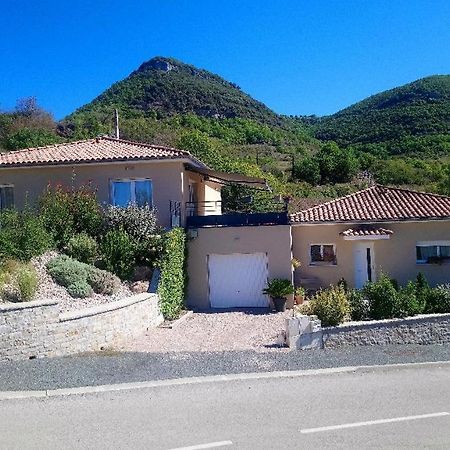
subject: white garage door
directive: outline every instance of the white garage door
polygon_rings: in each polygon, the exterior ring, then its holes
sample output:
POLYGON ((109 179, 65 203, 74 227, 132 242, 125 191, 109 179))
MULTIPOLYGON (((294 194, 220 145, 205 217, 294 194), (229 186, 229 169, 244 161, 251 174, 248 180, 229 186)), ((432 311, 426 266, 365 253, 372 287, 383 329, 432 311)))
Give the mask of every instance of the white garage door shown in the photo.
POLYGON ((216 308, 257 307, 268 307, 268 298, 261 292, 266 286, 268 274, 267 254, 263 253, 254 253, 252 254, 231 254, 225 255, 215 254, 209 255, 208 259, 210 306, 216 308))

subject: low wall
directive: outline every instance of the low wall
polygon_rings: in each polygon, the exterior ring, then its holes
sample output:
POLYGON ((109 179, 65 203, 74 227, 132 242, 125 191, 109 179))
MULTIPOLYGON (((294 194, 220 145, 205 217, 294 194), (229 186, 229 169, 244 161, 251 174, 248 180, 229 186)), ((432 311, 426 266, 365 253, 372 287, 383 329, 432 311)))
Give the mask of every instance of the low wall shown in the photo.
POLYGON ((450 314, 443 314, 441 315, 425 315, 404 319, 397 319, 349 324, 335 327, 325 328, 322 330, 324 347, 329 348, 333 348, 342 346, 369 345, 408 344, 421 344, 450 343, 450 314))
POLYGON ((396 319, 377 321, 349 323, 334 327, 322 328, 316 316, 310 316, 300 315, 286 319, 286 343, 290 348, 302 350, 317 348, 335 348, 345 346, 367 346, 397 344, 439 344, 450 343, 450 314, 440 314, 438 315, 425 315, 402 319, 396 319))
POLYGON ((60 313, 58 303, 50 300, 0 305, 0 361, 35 358, 40 357, 63 356, 83 352, 99 351, 104 348, 110 348, 121 345, 142 334, 149 328, 159 325, 163 320, 158 304, 159 299, 157 295, 152 293, 142 293, 119 301, 65 313, 60 313))

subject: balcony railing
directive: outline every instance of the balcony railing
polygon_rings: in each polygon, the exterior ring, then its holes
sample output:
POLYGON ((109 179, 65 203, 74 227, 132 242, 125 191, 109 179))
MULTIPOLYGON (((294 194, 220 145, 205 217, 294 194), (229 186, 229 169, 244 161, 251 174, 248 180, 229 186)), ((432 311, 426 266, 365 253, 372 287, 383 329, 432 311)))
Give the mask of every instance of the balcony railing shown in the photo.
POLYGON ((278 225, 288 225, 288 213, 284 211, 282 212, 248 213, 235 213, 200 216, 188 216, 186 219, 186 228, 213 227, 242 226, 278 225))
POLYGON ((199 216, 216 215, 222 213, 222 200, 217 200, 215 201, 206 201, 190 202, 186 202, 186 217, 199 216))

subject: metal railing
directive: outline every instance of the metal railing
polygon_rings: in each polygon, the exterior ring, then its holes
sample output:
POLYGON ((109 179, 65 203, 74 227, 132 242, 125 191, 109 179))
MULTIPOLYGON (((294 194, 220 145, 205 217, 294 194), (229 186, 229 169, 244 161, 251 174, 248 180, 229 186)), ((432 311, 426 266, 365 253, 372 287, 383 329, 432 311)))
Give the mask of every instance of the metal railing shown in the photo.
POLYGON ((204 201, 190 202, 186 202, 186 216, 188 217, 195 216, 199 216, 216 215, 222 213, 222 200, 217 200, 215 201, 204 201))

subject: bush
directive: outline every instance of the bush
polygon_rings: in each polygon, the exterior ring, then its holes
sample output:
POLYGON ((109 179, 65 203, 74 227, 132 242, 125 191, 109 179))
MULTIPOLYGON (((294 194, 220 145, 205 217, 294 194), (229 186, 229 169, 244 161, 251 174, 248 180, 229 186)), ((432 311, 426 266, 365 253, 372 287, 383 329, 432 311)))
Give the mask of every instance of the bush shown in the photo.
POLYGON ((123 280, 128 279, 132 273, 135 263, 135 244, 130 236, 122 229, 108 231, 101 241, 100 248, 105 269, 115 274, 123 280))
POLYGON ((161 276, 158 291, 160 298, 160 305, 162 313, 166 319, 174 319, 178 317, 183 307, 186 282, 185 261, 186 263, 186 236, 183 228, 175 228, 166 233, 164 241, 165 241, 164 251, 160 263, 161 276))
POLYGON ((32 265, 13 260, 9 260, 3 262, 0 268, 0 281, 1 297, 7 301, 17 302, 30 301, 36 294, 38 287, 38 276, 36 271, 32 265))
POLYGON ((115 293, 119 288, 120 284, 120 280, 116 276, 109 272, 92 267, 88 271, 87 276, 87 280, 88 284, 92 287, 95 293, 107 295, 111 295, 115 293))
POLYGON ((407 285, 407 286, 399 289, 398 294, 398 311, 397 316, 399 317, 412 316, 417 314, 421 314, 425 308, 425 299, 418 296, 416 292, 416 284, 410 280, 407 285))
POLYGON ((77 298, 85 298, 91 296, 93 291, 90 285, 85 281, 77 281, 67 287, 67 291, 72 297, 77 298))
POLYGON ((63 255, 64 256, 59 256, 50 261, 47 265, 48 272, 57 284, 61 285, 67 288, 72 285, 77 283, 86 282, 88 271, 88 266, 85 264, 63 255))
POLYGON ((425 310, 426 313, 450 313, 450 284, 444 284, 436 287, 430 290, 427 299, 425 310))
POLYGON ((91 295, 93 291, 100 294, 110 295, 116 292, 120 286, 120 280, 115 276, 107 271, 101 270, 93 266, 81 262, 64 255, 52 259, 47 265, 48 272, 57 283, 65 287, 71 296, 76 297, 86 297, 91 295))
POLYGON ((345 292, 341 287, 331 286, 330 288, 323 290, 319 290, 311 299, 309 303, 303 306, 300 310, 305 313, 311 315, 316 315, 321 321, 323 326, 335 326, 343 322, 348 316, 350 312, 350 305, 345 292))
POLYGON ((16 275, 18 289, 20 294, 21 301, 29 301, 33 298, 37 291, 38 287, 38 277, 35 269, 32 266, 28 265, 20 268, 16 275))
POLYGON ((23 213, 13 210, 2 211, 0 214, 0 257, 7 259, 18 259, 24 261, 28 261, 33 257, 41 254, 53 247, 53 241, 51 235, 47 232, 41 219, 30 210, 26 209, 23 213))
POLYGON ((68 255, 77 260, 89 264, 93 264, 96 260, 98 256, 98 245, 95 239, 85 233, 81 233, 74 236, 69 240, 66 251, 68 255))
POLYGON ((360 321, 369 318, 369 303, 367 299, 361 290, 356 290, 356 289, 348 292, 347 296, 349 301, 350 311, 350 316, 352 320, 356 321, 360 321))
POLYGON ((147 206, 139 206, 135 204, 131 204, 126 207, 108 206, 104 209, 104 218, 107 231, 112 230, 122 230, 138 241, 143 241, 147 240, 154 235, 160 235, 161 231, 157 224, 157 220, 155 210, 147 206))
POLYGON ((96 194, 88 187, 81 187, 80 189, 70 191, 59 186, 53 189, 50 186, 40 199, 40 211, 43 222, 46 228, 52 235, 59 248, 63 248, 68 243, 69 239, 77 233, 85 233, 91 236, 96 236, 100 231, 103 220, 100 207, 97 202, 96 194))
POLYGON ((369 283, 364 287, 363 292, 368 300, 369 304, 370 317, 376 320, 387 319, 395 317, 399 310, 397 290, 396 290, 392 281, 387 275, 383 274, 382 273, 378 281, 369 283))

